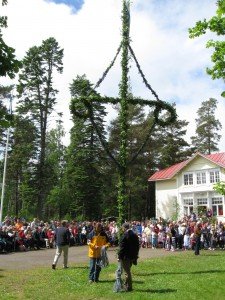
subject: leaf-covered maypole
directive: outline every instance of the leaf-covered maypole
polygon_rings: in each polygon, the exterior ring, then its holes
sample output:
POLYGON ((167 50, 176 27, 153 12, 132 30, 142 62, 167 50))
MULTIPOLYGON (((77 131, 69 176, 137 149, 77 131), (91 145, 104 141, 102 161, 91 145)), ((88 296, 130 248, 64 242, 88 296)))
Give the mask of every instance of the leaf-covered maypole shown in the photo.
POLYGON ((128 84, 129 62, 129 54, 128 50, 129 44, 129 31, 130 27, 129 6, 129 1, 125 0, 123 1, 122 24, 123 24, 122 29, 122 57, 121 61, 122 75, 120 86, 120 110, 119 114, 120 134, 120 141, 119 164, 119 169, 118 167, 119 172, 118 193, 118 211, 119 219, 118 221, 120 225, 123 219, 124 213, 124 204, 126 200, 126 181, 127 159, 127 143, 128 123, 127 119, 128 115, 128 84))
POLYGON ((118 197, 117 201, 118 207, 118 225, 121 225, 124 219, 125 214, 126 192, 126 174, 128 165, 131 165, 143 149, 150 137, 156 124, 164 127, 172 123, 176 120, 176 112, 172 105, 159 99, 158 95, 147 81, 143 73, 132 48, 130 44, 130 38, 129 34, 130 28, 130 0, 123 0, 122 17, 122 40, 118 48, 115 56, 109 66, 98 81, 92 91, 90 91, 88 95, 79 97, 79 99, 72 99, 70 108, 72 113, 76 116, 82 118, 89 118, 98 135, 100 141, 107 154, 112 160, 116 164, 119 176, 118 185, 118 197), (137 105, 153 107, 153 119, 149 125, 148 132, 144 140, 137 151, 128 162, 128 105, 137 105), (108 144, 97 123, 97 118, 94 114, 93 104, 97 102, 104 104, 119 104, 120 108, 119 113, 120 137, 120 147, 118 157, 116 157, 110 149, 108 144), (119 87, 119 97, 117 98, 100 96, 93 92, 103 81, 114 64, 120 52, 122 52, 121 63, 122 75, 119 87), (138 97, 129 97, 128 89, 129 87, 129 60, 132 57, 147 89, 151 92, 155 99, 153 100, 141 99, 138 97), (77 108, 77 104, 80 100, 85 107, 85 110, 81 113, 77 108), (159 118, 164 110, 168 112, 166 119, 159 118))

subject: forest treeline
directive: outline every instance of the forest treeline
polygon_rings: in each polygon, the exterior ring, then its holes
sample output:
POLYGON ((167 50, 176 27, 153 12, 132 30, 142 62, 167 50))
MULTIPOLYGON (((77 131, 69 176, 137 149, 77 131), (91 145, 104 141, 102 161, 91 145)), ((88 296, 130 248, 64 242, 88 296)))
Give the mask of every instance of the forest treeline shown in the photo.
MULTIPOLYGON (((1 29, 7 26, 7 18, 0 16, 0 76, 7 76, 13 79, 18 72, 18 81, 16 86, 0 86, 0 124, 1 136, 0 141, 2 153, 0 162, 1 180, 2 181, 7 130, 7 126, 11 125, 9 141, 4 203, 4 214, 24 217, 28 219, 35 217, 46 220, 52 218, 66 218, 81 220, 89 220, 106 218, 110 216, 117 216, 117 206, 118 176, 117 167, 113 160, 105 152, 91 121, 86 112, 86 108, 83 101, 91 95, 95 97, 98 101, 93 102, 92 115, 104 141, 113 157, 117 157, 119 152, 119 139, 120 125, 118 116, 107 124, 107 111, 101 100, 101 96, 85 74, 77 74, 70 84, 70 109, 73 125, 70 132, 70 143, 66 147, 63 142, 65 134, 63 126, 63 114, 54 110, 57 106, 58 90, 54 83, 54 78, 57 73, 63 73, 63 58, 64 52, 55 38, 51 37, 43 41, 41 45, 31 47, 26 53, 22 61, 18 61, 15 56, 15 50, 4 42, 1 29), (12 117, 5 102, 13 95, 17 98, 17 104, 12 117), (58 115, 53 128, 52 117, 58 115)), ((217 108, 217 100, 209 97, 209 99, 201 99, 201 106, 197 109, 196 128, 195 135, 187 142, 186 132, 188 124, 187 120, 180 120, 178 115, 174 123, 165 127, 157 125, 137 158, 128 166, 126 183, 127 195, 125 206, 125 214, 127 219, 138 219, 154 217, 154 186, 148 184, 147 180, 156 170, 165 168, 188 158, 196 151, 207 154, 217 151, 220 138, 221 122, 214 116, 217 108)), ((149 127, 153 120, 153 112, 138 105, 129 105, 128 110, 128 157, 132 157, 137 152, 148 133, 149 127)), ((191 38, 205 33, 202 28, 209 29, 220 35, 225 31, 220 32, 221 26, 215 28, 205 21, 204 23, 198 22, 196 27, 190 32, 191 38)), ((214 78, 224 78, 223 73, 216 71, 224 69, 223 65, 216 62, 224 60, 224 55, 212 57, 216 68, 207 71, 214 78)), ((224 13, 224 0, 218 2, 217 21, 219 25, 224 13)), ((214 53, 223 53, 224 44, 212 44, 208 47, 216 47, 214 53)), ((134 97, 130 88, 129 96, 130 100, 134 97)), ((119 112, 120 108, 118 104, 113 107, 119 112)), ((6 5, 8 0, 3 0, 2 4, 6 5)))

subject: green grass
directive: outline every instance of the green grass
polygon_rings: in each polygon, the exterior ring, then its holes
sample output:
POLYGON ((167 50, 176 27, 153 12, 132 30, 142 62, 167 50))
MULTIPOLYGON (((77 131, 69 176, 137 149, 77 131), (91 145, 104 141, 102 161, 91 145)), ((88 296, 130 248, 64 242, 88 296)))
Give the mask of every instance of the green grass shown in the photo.
MULTIPOLYGON (((115 275, 116 265, 112 265, 102 270, 99 283, 89 284, 87 279, 88 275, 88 269, 87 265, 81 264, 72 265, 69 269, 64 270, 59 268, 55 271, 45 267, 26 270, 10 270, 0 269, 0 299, 33 299, 37 300, 80 299, 135 299, 151 299, 155 300, 160 299, 175 299, 179 300, 202 299, 225 299, 225 251, 201 251, 201 256, 195 256, 192 251, 188 251, 165 257, 150 259, 145 261, 139 262, 137 266, 132 267, 134 291, 127 293, 113 293, 113 286, 115 279, 115 275)), ((2 255, 0 259, 4 259, 2 255)))

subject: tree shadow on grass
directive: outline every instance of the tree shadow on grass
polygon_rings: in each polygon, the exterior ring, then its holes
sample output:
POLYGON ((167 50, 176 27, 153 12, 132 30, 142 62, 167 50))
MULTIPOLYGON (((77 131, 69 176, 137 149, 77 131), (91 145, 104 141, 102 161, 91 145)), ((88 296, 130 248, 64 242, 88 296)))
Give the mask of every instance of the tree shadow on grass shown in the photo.
POLYGON ((148 292, 146 293, 156 294, 156 293, 160 294, 173 293, 177 292, 177 290, 175 289, 135 289, 136 292, 142 292, 140 293, 146 292, 144 293, 148 292))
POLYGON ((201 271, 185 272, 163 272, 147 273, 136 273, 133 275, 138 276, 147 276, 164 275, 176 275, 193 274, 199 274, 216 273, 225 273, 225 270, 206 270, 208 271, 203 270, 205 271, 201 271))

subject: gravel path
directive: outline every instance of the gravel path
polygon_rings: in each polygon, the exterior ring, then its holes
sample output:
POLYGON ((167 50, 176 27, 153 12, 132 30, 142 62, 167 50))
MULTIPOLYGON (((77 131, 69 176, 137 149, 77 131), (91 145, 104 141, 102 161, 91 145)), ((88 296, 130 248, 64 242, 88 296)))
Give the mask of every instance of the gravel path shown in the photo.
MULTIPOLYGON (((47 266, 51 267, 52 262, 55 254, 55 249, 43 249, 41 250, 37 250, 25 252, 20 252, 4 254, 0 254, 0 270, 4 270, 8 269, 15 270, 21 270, 30 269, 36 267, 42 267, 47 266)), ((87 246, 80 246, 76 247, 69 247, 69 265, 75 265, 73 264, 83 263, 88 264, 89 260, 87 255, 88 251, 87 246)), ((179 251, 175 252, 171 252, 160 249, 149 249, 141 248, 139 254, 139 260, 143 260, 152 258, 156 257, 176 255, 182 252, 179 251)), ((116 254, 116 248, 109 248, 108 251, 109 262, 113 263, 117 261, 116 254)), ((61 256, 57 266, 59 268, 63 267, 62 266, 62 257, 61 256)))

